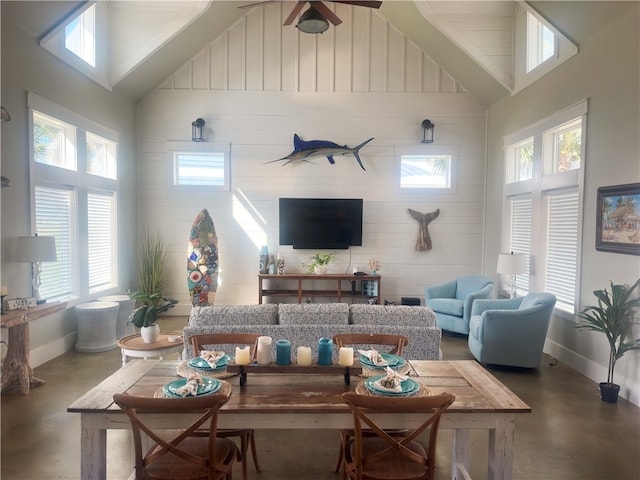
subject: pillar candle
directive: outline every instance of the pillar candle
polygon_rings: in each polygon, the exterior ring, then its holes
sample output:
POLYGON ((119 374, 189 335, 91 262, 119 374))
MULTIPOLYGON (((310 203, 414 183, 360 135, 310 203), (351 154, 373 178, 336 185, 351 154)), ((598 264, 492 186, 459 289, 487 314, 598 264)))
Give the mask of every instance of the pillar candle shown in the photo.
POLYGON ((322 338, 319 340, 318 351, 318 365, 324 366, 328 366, 332 364, 332 354, 333 344, 331 338, 322 338))
POLYGON ((287 340, 277 340, 276 345, 276 364, 281 365, 289 365, 291 362, 291 342, 287 340))
POLYGON ((339 359, 338 363, 342 366, 352 366, 354 362, 354 349, 351 347, 340 347, 339 352, 339 359))
POLYGON ((250 354, 250 346, 240 347, 239 346, 235 348, 235 363, 238 365, 247 365, 251 363, 250 354))
POLYGON ((261 336, 258 338, 257 357, 257 363, 265 365, 271 363, 271 347, 272 341, 271 337, 267 336, 261 336))
POLYGON ((304 366, 308 366, 312 365, 312 353, 310 347, 300 346, 297 350, 297 361, 298 365, 304 366))

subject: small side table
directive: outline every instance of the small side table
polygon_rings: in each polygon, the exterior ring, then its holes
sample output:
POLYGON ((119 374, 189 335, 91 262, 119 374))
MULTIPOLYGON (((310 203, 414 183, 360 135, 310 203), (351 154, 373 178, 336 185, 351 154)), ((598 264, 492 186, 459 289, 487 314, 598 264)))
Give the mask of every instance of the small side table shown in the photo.
POLYGON ((116 325, 119 307, 119 304, 115 302, 100 302, 97 301, 80 304, 75 306, 75 310, 78 322, 78 340, 75 346, 75 350, 79 352, 90 353, 104 352, 116 348, 116 325))
POLYGON ((122 353, 122 361, 123 367, 127 362, 129 358, 158 358, 163 359, 165 355, 176 352, 181 353, 183 349, 182 334, 179 332, 168 332, 160 334, 158 340, 153 343, 145 343, 139 334, 126 336, 118 341, 118 345, 121 349, 122 353), (169 341, 169 336, 179 336, 181 341, 173 342, 169 341))
POLYGON ((129 295, 111 295, 98 298, 97 301, 102 302, 115 302, 119 304, 118 314, 116 324, 116 340, 135 333, 135 329, 133 324, 129 323, 129 317, 133 311, 135 306, 135 300, 131 299, 129 295))

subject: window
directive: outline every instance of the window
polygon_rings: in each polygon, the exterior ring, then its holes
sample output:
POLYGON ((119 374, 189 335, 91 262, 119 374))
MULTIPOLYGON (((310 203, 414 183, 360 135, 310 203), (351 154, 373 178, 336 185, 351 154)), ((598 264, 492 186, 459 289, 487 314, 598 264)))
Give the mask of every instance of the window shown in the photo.
POLYGON ((508 76, 504 76, 504 84, 515 94, 535 82, 578 53, 578 47, 550 22, 539 13, 530 2, 516 2, 513 26, 513 67, 508 76))
POLYGON ((520 143, 509 147, 507 151, 506 176, 507 183, 512 183, 531 179, 533 174, 532 170, 533 164, 533 139, 530 138, 520 143))
POLYGON ((166 147, 171 156, 173 168, 173 185, 193 189, 201 188, 212 191, 230 191, 230 145, 216 142, 167 142, 166 147))
POLYGON ((429 191, 440 192, 453 192, 455 187, 455 174, 454 153, 450 147, 429 145, 417 147, 396 147, 396 187, 399 191, 406 192, 414 191, 419 192, 429 191))
POLYGON ((579 169, 581 165, 582 131, 582 123, 581 119, 576 119, 558 127, 549 130, 544 133, 545 150, 549 152, 548 158, 550 161, 545 166, 545 173, 550 174, 564 172, 572 170, 579 169))
POLYGON ((28 99, 30 116, 31 172, 32 209, 34 233, 56 237, 57 261, 42 263, 42 283, 39 293, 47 300, 90 300, 96 294, 106 294, 117 291, 118 283, 117 258, 117 148, 118 134, 30 93, 28 99))
POLYGON ((521 131, 505 137, 505 213, 503 223, 503 251, 528 254, 529 258, 529 275, 518 275, 516 288, 519 295, 524 295, 529 292, 546 291, 557 295, 556 313, 573 319, 578 303, 579 255, 580 251, 582 194, 584 155, 584 143, 582 139, 587 111, 587 102, 583 101, 536 124, 521 131), (529 172, 524 176, 517 172, 524 170, 529 172), (523 168, 525 163, 531 163, 527 168, 523 168))
POLYGON ((95 67, 95 4, 88 8, 80 15, 65 26, 65 48, 70 51, 92 67, 95 67))
POLYGON ((425 155, 421 156, 411 155, 403 155, 401 158, 401 167, 400 184, 401 188, 451 188, 451 156, 445 155, 425 155))
POLYGON ((51 187, 35 185, 35 199, 36 231, 41 235, 55 237, 56 244, 57 262, 42 263, 41 285, 39 292, 44 299, 62 298, 68 299, 75 296, 77 282, 77 259, 75 253, 77 249, 76 243, 77 235, 76 215, 77 207, 76 192, 64 186, 51 187))
POLYGON ((116 143, 108 140, 97 135, 87 132, 86 139, 87 173, 112 179, 116 179, 116 143))
POLYGON ((70 125, 36 111, 33 114, 33 140, 34 162, 45 164, 76 171, 76 162, 75 149, 76 147, 75 128, 70 125))
POLYGON ((174 152, 174 162, 176 170, 175 175, 175 185, 201 185, 216 186, 220 187, 225 185, 225 161, 224 154, 220 153, 198 153, 174 152))
POLYGON ((543 63, 550 58, 554 56, 556 48, 556 43, 555 36, 552 31, 539 20, 530 12, 527 12, 527 41, 526 45, 527 73, 531 71, 539 65, 543 63))
MULTIPOLYGON (((511 227, 510 232, 509 247, 509 251, 514 253, 526 255, 528 263, 531 250, 531 229, 532 207, 532 200, 530 195, 519 197, 514 197, 509 199, 510 205, 510 223, 511 227)), ((519 295, 526 295, 529 291, 529 279, 528 275, 516 275, 516 293, 519 295)))
POLYGON ((547 238, 546 289, 556 295, 558 308, 572 313, 575 302, 577 282, 576 274, 579 222, 579 196, 577 188, 568 191, 552 192, 545 194, 546 199, 547 223, 547 238))

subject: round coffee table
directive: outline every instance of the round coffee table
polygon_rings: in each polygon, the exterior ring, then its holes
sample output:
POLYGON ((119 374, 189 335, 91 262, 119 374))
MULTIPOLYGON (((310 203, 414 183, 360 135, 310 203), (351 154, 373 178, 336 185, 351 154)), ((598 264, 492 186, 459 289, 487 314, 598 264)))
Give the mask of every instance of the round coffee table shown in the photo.
POLYGON ((158 340, 153 343, 145 343, 139 334, 131 335, 122 338, 118 341, 118 345, 121 349, 122 355, 122 364, 125 365, 129 358, 158 358, 163 359, 165 355, 176 352, 179 353, 183 350, 182 334, 179 332, 166 332, 160 334, 158 340), (169 337, 175 337, 179 337, 179 341, 169 341, 169 337))

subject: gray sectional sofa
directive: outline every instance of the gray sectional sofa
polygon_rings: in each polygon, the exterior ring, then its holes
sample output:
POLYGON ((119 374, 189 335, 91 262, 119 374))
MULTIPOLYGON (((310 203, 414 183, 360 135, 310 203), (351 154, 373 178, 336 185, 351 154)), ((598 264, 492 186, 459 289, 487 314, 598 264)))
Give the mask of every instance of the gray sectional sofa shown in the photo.
MULTIPOLYGON (((183 338, 185 349, 183 354, 185 359, 195 356, 189 341, 191 336, 203 333, 255 333, 272 337, 273 341, 273 358, 275 358, 275 341, 281 339, 291 340, 291 350, 294 357, 298 346, 308 346, 312 348, 313 358, 317 358, 318 339, 341 333, 376 333, 405 335, 409 340, 409 345, 405 348, 403 356, 410 359, 436 360, 441 358, 440 346, 441 336, 441 329, 437 327, 435 314, 430 308, 418 306, 390 306, 337 303, 316 303, 308 304, 218 305, 192 308, 188 324, 183 331, 183 338)), ((221 346, 226 352, 233 352, 232 346, 221 346)), ((334 348, 334 358, 338 357, 334 348)))

